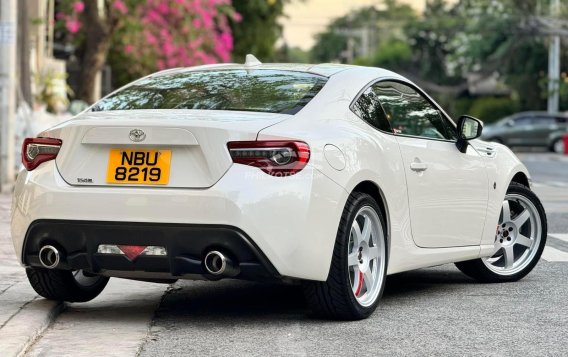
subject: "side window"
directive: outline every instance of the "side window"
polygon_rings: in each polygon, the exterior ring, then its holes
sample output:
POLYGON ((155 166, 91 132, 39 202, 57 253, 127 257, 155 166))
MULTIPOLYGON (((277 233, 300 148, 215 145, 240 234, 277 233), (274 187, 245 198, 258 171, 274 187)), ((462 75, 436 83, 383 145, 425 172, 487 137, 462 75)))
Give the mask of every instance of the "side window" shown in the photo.
POLYGON ((373 87, 370 87, 363 92, 359 98, 354 104, 352 108, 355 113, 366 122, 377 129, 387 132, 392 133, 392 130, 384 112, 380 104, 378 96, 373 87))
POLYGON ((535 123, 536 124, 542 126, 550 126, 556 124, 556 119, 553 117, 538 117, 534 119, 535 123))
POLYGON ((398 134, 428 138, 436 139, 457 140, 455 129, 447 119, 424 97, 409 86, 396 82, 390 82, 386 81, 375 84, 374 88, 378 95, 383 108, 394 133, 398 134))
POLYGON ((532 117, 520 117, 515 119, 514 120, 514 125, 517 126, 523 126, 532 125, 533 123, 534 122, 532 117))
POLYGON ((557 123, 560 124, 566 124, 568 122, 566 117, 557 117, 556 120, 557 123))

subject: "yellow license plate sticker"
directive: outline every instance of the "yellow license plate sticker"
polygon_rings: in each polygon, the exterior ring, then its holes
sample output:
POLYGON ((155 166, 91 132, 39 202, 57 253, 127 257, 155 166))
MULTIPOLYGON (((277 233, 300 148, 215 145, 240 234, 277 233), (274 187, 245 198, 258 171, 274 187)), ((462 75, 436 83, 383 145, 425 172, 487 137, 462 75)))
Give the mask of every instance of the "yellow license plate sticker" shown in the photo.
POLYGON ((171 150, 153 150, 131 149, 110 149, 109 160, 107 172, 107 183, 118 184, 162 185, 168 184, 169 180, 171 157, 171 150))

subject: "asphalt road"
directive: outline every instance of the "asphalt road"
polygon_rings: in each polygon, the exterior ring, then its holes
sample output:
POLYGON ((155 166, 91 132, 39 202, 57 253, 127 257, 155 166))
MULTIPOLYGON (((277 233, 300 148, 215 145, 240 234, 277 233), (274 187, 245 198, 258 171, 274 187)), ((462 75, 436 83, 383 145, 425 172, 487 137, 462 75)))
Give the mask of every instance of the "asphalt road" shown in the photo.
POLYGON ((151 329, 150 339, 143 347, 141 356, 242 356, 256 356, 279 355, 295 356, 458 355, 488 355, 565 356, 568 344, 568 312, 566 308, 568 263, 541 263, 527 278, 517 283, 503 284, 478 284, 465 276, 452 266, 418 270, 389 277, 380 307, 368 320, 354 322, 331 322, 308 318, 300 288, 288 286, 276 286, 226 281, 219 284, 200 282, 182 282, 167 293, 158 310, 151 329))
MULTIPOLYGON (((333 322, 316 320, 308 317, 300 287, 224 281, 216 283, 206 282, 178 282, 165 294, 153 320, 149 337, 141 352, 142 356, 198 355, 230 356, 243 355, 255 356, 278 355, 302 356, 451 355, 486 355, 565 356, 568 352, 568 309, 565 302, 568 297, 568 262, 548 262, 542 259, 533 272, 520 282, 507 284, 479 284, 462 274, 452 265, 447 265, 389 276, 379 310, 367 320, 355 322, 333 322)), ((532 173, 536 191, 542 198, 548 212, 550 233, 568 233, 568 160, 559 160, 556 155, 530 154, 519 154, 532 173)), ((550 237, 548 246, 568 253, 568 241, 550 237)))
POLYGON ((568 349, 568 228, 568 159, 546 154, 524 153, 520 155, 533 175, 534 188, 542 200, 547 211, 550 235, 544 257, 531 274, 519 282, 507 284, 479 284, 462 274, 452 265, 417 270, 388 277, 384 296, 377 311, 368 320, 353 322, 331 322, 309 318, 300 287, 296 286, 233 281, 207 282, 181 281, 171 286, 112 279, 102 295, 91 302, 82 304, 67 304, 67 308, 26 353, 31 356, 73 355, 78 356, 104 355, 109 356, 309 356, 406 356, 413 355, 566 356, 568 349))

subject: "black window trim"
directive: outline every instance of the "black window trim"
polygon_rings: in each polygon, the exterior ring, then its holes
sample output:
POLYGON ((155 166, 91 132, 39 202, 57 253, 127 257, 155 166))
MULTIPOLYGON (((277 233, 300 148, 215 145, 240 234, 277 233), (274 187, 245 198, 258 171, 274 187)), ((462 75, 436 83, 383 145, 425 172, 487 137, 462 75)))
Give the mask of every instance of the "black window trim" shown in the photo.
MULTIPOLYGON (((350 104, 349 107, 350 111, 372 128, 382 133, 395 136, 413 138, 427 140, 439 141, 451 143, 456 143, 457 140, 440 139, 418 136, 402 134, 396 134, 393 132, 388 132, 377 128, 371 125, 357 114, 354 109, 355 104, 366 90, 376 84, 382 82, 396 82, 408 86, 424 97, 433 107, 439 111, 443 119, 447 120, 455 130, 457 135, 457 125, 441 107, 426 93, 416 85, 406 80, 396 77, 380 77, 369 82, 360 90, 350 104)), ((384 110, 382 103, 379 103, 384 112, 384 110)))

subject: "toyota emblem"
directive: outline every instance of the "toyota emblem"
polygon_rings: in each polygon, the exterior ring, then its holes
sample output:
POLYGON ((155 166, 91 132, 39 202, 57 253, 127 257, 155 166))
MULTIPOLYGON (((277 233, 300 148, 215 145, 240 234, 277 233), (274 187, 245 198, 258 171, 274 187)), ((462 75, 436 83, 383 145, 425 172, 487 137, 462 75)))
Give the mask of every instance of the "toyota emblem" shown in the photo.
POLYGON ((146 136, 146 135, 143 130, 138 129, 134 129, 130 131, 129 137, 131 141, 136 142, 140 142, 145 140, 146 136))

